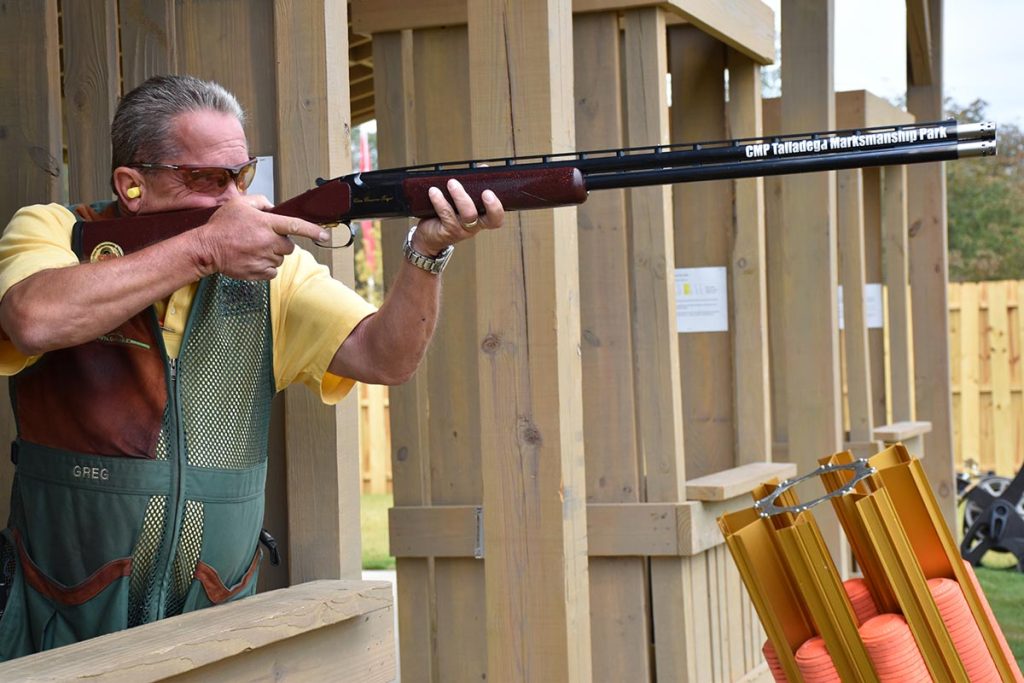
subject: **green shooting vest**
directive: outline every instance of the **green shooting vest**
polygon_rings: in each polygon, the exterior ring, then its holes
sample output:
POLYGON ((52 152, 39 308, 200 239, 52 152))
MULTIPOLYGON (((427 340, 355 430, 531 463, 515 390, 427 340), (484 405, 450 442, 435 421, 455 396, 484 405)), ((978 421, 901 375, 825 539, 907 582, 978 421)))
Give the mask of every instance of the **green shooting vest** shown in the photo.
POLYGON ((268 282, 239 281, 217 274, 200 281, 176 362, 167 359, 159 324, 152 306, 101 338, 75 347, 47 353, 9 382, 18 434, 11 453, 17 463, 9 526, 3 533, 7 560, 15 569, 6 607, 0 619, 0 661, 247 596, 255 591, 260 557, 258 540, 263 518, 267 444, 271 404, 275 389, 268 282))

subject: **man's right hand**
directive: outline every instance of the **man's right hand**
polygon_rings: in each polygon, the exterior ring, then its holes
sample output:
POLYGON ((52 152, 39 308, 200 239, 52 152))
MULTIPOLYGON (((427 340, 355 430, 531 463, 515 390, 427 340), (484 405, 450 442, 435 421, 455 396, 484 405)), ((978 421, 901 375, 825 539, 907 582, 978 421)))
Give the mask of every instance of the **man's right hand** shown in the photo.
POLYGON ((273 205, 262 195, 247 195, 233 198, 219 208, 205 225, 191 232, 194 243, 196 266, 202 276, 218 272, 239 280, 268 280, 274 278, 285 256, 294 250, 293 236, 302 236, 317 241, 327 241, 330 235, 320 226, 294 217, 282 216, 266 212, 273 205))

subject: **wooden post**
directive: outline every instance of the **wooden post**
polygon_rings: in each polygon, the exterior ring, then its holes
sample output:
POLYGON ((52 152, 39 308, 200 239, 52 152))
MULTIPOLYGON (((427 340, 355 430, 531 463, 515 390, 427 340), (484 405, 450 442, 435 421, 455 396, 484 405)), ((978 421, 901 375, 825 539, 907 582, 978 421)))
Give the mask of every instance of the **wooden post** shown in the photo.
MULTIPOLYGON (((840 450, 842 444, 836 289, 837 281, 835 207, 835 172, 787 176, 782 183, 782 211, 786 229, 782 243, 786 272, 783 283, 785 302, 785 322, 788 332, 786 356, 789 457, 803 474, 817 466, 817 460, 840 450)), ((832 0, 784 0, 782 6, 782 81, 784 85, 780 126, 787 131, 833 130, 835 113, 832 73, 833 57, 834 8, 832 0)), ((818 514, 822 534, 840 570, 845 575, 849 550, 836 519, 832 514, 818 514)))
MULTIPOLYGON (((582 335, 581 351, 587 499, 592 503, 639 503, 642 497, 643 481, 637 448, 632 346, 630 331, 629 235, 626 225, 625 190, 596 192, 578 210, 580 299, 582 335)), ((651 641, 645 561, 641 557, 589 558, 592 660, 598 680, 619 681, 650 681, 652 673, 648 648, 651 641)), ((624 147, 619 18, 616 12, 578 14, 574 18, 574 68, 576 147, 581 150, 624 147)))
POLYGON ((64 81, 69 172, 69 197, 72 202, 93 202, 112 197, 110 184, 111 166, 110 126, 120 92, 117 38, 118 30, 115 0, 104 0, 100 2, 69 3, 62 8, 65 71, 64 81))
MULTIPOLYGON (((871 401, 870 354, 865 306, 864 201, 864 180, 862 169, 851 169, 838 172, 838 231, 840 282, 843 288, 844 327, 847 397, 849 416, 849 431, 848 442, 855 445, 868 444, 873 440, 872 431, 875 425, 871 401)), ((855 454, 861 457, 875 454, 861 451, 855 454)))
MULTIPOLYGON (((398 167, 416 162, 416 137, 412 117, 414 100, 413 31, 394 31, 374 34, 373 45, 375 100, 377 104, 378 157, 381 167, 398 167)), ((431 479, 429 465, 427 413, 419 408, 426 404, 427 376, 433 354, 429 354, 411 380, 390 390, 390 407, 394 505, 398 506, 425 506, 430 504, 431 479)), ((400 558, 396 560, 396 593, 404 608, 399 613, 400 664, 403 671, 417 672, 416 681, 439 681, 431 638, 431 625, 437 621, 432 597, 434 562, 432 558, 400 558)), ((405 219, 382 220, 381 234, 385 247, 383 251, 385 290, 389 289, 403 261, 400 246, 394 235, 403 235, 410 222, 405 219)))
MULTIPOLYGON (((723 332, 682 332, 678 334, 681 391, 683 396, 684 436, 687 474, 691 479, 735 466, 735 431, 733 408, 733 332, 731 328, 723 332)), ((670 110, 672 138, 675 142, 723 139, 727 138, 724 83, 726 47, 714 38, 692 26, 684 25, 669 28, 669 68, 672 76, 673 104, 670 110)), ((733 214, 733 181, 721 180, 679 185, 673 189, 674 258, 676 268, 725 268, 728 282, 733 214)))
POLYGON ((132 90, 152 75, 176 73, 177 67, 175 0, 119 0, 122 61, 122 73, 125 91, 132 90))
MULTIPOLYGON (((882 247, 883 249, 882 223, 881 168, 868 168, 863 170, 865 279, 869 285, 882 287, 884 283, 882 247)), ((884 322, 882 327, 876 326, 868 328, 868 351, 871 398, 871 405, 875 424, 892 422, 891 405, 887 393, 887 381, 884 322)))
MULTIPOLYGON (((476 246, 477 269, 488 276, 478 279, 477 316, 483 471, 488 678, 496 680, 590 680, 591 672, 581 380, 578 254, 575 207, 508 215, 503 231, 482 236, 487 246, 476 246)), ((569 149, 574 143, 571 3, 567 0, 472 0, 468 5, 470 84, 474 156, 497 156, 569 149)))
MULTIPOLYGON (((289 198, 310 187, 312 176, 333 177, 347 171, 351 167, 347 75, 347 32, 336 28, 347 24, 346 4, 338 0, 306 0, 274 5, 274 37, 277 59, 279 137, 283 138, 276 165, 279 174, 278 193, 289 198), (295 130, 307 133, 301 136, 290 135, 295 130)), ((357 434, 357 402, 352 395, 337 407, 322 406, 317 396, 300 386, 286 391, 286 438, 289 490, 302 494, 289 496, 290 577, 292 584, 319 578, 359 578, 361 571, 359 512, 359 468, 357 434)), ((318 259, 329 267, 336 278, 353 283, 352 253, 311 248, 318 259)), ((334 232, 332 241, 343 244, 339 230, 334 232)))
MULTIPOLYGON (((40 2, 8 2, 0 7, 0 62, 8 66, 0 71, 0 131, 0 157, 5 161, 0 166, 0 218, 4 227, 18 209, 27 204, 65 201, 63 182, 61 103, 58 56, 58 25, 56 0, 40 2)), ((0 382, 0 441, 8 444, 14 439, 16 431, 10 405, 7 379, 3 378, 0 382)), ((14 468, 7 457, 0 468, 0 510, 8 510, 14 468)))
POLYGON ((882 230, 885 256, 884 260, 888 310, 887 333, 889 341, 889 371, 891 378, 891 422, 914 421, 912 326, 909 293, 907 214, 906 197, 906 166, 893 166, 882 168, 882 230))
MULTIPOLYGON (((628 216, 630 220, 634 315, 632 325, 635 362, 634 375, 641 454, 645 464, 648 502, 677 502, 685 500, 685 471, 680 366, 674 299, 674 240, 670 187, 633 188, 628 194, 628 216)), ((667 63, 665 15, 659 8, 628 10, 624 23, 627 142, 629 146, 664 144, 669 140, 666 82, 667 63)), ((655 651, 655 669, 666 680, 700 680, 700 667, 711 667, 706 656, 702 661, 697 654, 711 651, 695 632, 689 615, 701 610, 692 600, 707 598, 689 590, 693 572, 706 571, 705 563, 694 563, 688 558, 651 558, 652 608, 655 634, 671 634, 672 641, 661 641, 655 651)))
MULTIPOLYGON (((736 447, 734 466, 771 460, 771 417, 767 296, 767 266, 765 236, 765 183, 763 178, 733 180, 734 208, 734 224, 730 263, 732 295, 730 323, 732 328, 734 373, 733 403, 736 447)), ((757 137, 763 135, 760 64, 729 48, 726 62, 729 74, 729 100, 726 109, 729 126, 727 138, 757 137)))
MULTIPOLYGON (((923 465, 947 524, 956 529, 956 489, 954 482, 951 393, 947 298, 948 269, 945 177, 944 163, 915 165, 908 169, 908 216, 910 228, 910 280, 914 298, 912 315, 915 334, 915 387, 917 414, 932 423, 932 430, 925 438, 925 451, 928 455, 923 465)), ((921 122, 942 119, 942 61, 943 47, 942 0, 928 0, 907 7, 927 9, 927 17, 913 10, 907 20, 908 32, 927 21, 931 54, 931 69, 915 68, 908 73, 907 109, 921 122)), ((908 35, 913 44, 921 44, 914 36, 923 33, 917 30, 908 35)))

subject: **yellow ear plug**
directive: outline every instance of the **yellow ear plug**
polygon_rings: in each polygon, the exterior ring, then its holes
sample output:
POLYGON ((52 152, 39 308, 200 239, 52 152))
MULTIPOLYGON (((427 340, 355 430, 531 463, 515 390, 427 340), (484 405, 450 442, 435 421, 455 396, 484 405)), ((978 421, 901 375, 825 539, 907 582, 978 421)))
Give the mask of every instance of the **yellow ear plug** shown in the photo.
POLYGON ((137 198, 141 196, 141 188, 136 186, 128 188, 125 192, 126 197, 133 199, 137 198))

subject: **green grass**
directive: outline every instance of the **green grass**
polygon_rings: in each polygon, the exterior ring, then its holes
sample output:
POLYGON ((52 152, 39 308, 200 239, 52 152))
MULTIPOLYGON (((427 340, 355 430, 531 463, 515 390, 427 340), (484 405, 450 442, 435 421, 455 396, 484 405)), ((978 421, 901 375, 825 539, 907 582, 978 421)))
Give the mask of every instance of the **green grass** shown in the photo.
POLYGON ((395 569, 395 558, 389 555, 388 530, 388 510, 394 504, 391 494, 366 494, 361 497, 362 569, 395 569))
POLYGON ((1024 613, 1021 609, 1021 604, 1024 599, 1024 574, 1013 569, 994 569, 980 567, 975 569, 976 574, 1005 637, 1019 665, 1024 669, 1024 613))

